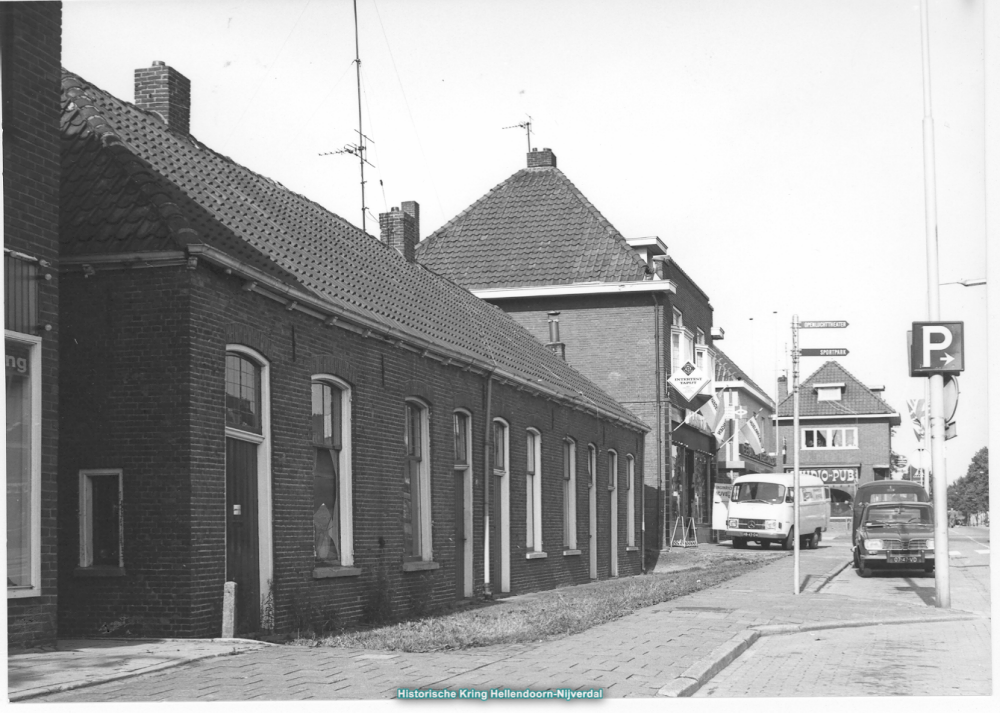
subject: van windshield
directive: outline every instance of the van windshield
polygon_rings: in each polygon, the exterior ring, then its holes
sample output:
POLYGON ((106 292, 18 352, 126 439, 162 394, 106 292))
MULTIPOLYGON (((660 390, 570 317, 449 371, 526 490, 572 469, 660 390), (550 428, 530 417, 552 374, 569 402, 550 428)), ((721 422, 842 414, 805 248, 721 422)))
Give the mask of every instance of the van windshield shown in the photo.
POLYGON ((737 502, 749 502, 780 503, 784 500, 785 492, 785 486, 773 483, 757 482, 745 482, 734 486, 731 500, 737 502))

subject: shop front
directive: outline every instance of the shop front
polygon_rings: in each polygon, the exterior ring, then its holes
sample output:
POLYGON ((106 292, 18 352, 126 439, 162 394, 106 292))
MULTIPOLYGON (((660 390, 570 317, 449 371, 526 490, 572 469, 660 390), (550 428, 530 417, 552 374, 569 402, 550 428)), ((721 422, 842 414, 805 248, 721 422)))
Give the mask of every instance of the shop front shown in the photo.
POLYGON ((671 508, 670 513, 671 541, 676 538, 672 534, 677 526, 677 518, 683 518, 681 529, 693 521, 698 542, 708 542, 711 537, 713 504, 716 474, 713 466, 714 458, 711 449, 711 437, 697 429, 682 425, 674 431, 671 449, 671 508))
MULTIPOLYGON (((848 465, 839 465, 800 467, 799 474, 812 475, 820 478, 831 489, 831 518, 850 518, 854 499, 860 478, 860 464, 850 464, 848 465)), ((793 472, 793 466, 784 465, 785 472, 793 472)))

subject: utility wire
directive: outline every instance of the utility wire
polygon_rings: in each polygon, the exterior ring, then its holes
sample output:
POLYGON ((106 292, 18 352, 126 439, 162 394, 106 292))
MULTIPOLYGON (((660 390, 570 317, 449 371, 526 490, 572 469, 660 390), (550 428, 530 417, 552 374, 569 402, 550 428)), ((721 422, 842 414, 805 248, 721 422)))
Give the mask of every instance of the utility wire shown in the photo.
POLYGON ((250 99, 244 103, 244 108, 242 112, 229 133, 229 137, 220 149, 220 153, 224 152, 230 141, 235 134, 236 130, 251 107, 255 106, 254 101, 256 97, 263 85, 272 67, 276 64, 289 40, 296 29, 311 1, 312 0, 306 0, 298 17, 282 43, 274 57, 264 71, 264 79, 257 83, 257 85, 250 99))

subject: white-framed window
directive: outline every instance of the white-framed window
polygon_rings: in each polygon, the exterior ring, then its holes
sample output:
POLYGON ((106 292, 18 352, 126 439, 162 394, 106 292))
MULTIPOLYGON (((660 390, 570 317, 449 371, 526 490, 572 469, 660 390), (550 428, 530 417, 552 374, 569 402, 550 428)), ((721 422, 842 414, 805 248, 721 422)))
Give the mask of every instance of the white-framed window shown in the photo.
MULTIPOLYGON (((509 461, 509 424, 501 418, 495 418, 493 424, 493 476, 499 479, 499 513, 500 521, 496 529, 499 537, 499 560, 500 570, 498 574, 500 592, 510 592, 510 484, 509 461)), ((486 561, 489 562, 490 545, 487 537, 486 546, 486 561)), ((487 582, 491 581, 487 565, 487 582)))
POLYGON ((542 511, 541 435, 536 429, 528 429, 526 433, 526 546, 536 552, 542 552, 542 511))
POLYGON ((616 451, 608 449, 608 479, 610 522, 610 532, 611 576, 618 577, 618 512, 619 506, 618 479, 618 455, 616 451))
POLYGON ((684 328, 683 315, 680 309, 676 307, 672 307, 672 321, 671 325, 675 328, 684 328))
POLYGON ((80 539, 79 566, 83 568, 124 568, 122 503, 123 481, 121 469, 95 470, 79 471, 79 513, 80 539))
POLYGON ((588 544, 589 554, 589 578, 594 579, 598 578, 597 567, 597 454, 597 447, 593 444, 588 444, 587 467, 588 500, 589 510, 588 544))
POLYGON ((630 454, 626 456, 627 472, 627 490, 626 494, 627 498, 627 546, 632 547, 636 546, 635 525, 635 460, 633 455, 630 454))
POLYGON ((829 384, 816 384, 814 387, 818 401, 841 401, 845 384, 843 383, 831 383, 829 384))
POLYGON ((6 434, 7 562, 8 599, 41 596, 41 437, 42 433, 41 362, 42 340, 38 336, 5 330, 6 434))
POLYGON ((421 401, 413 399, 405 401, 405 460, 402 492, 403 496, 403 519, 404 561, 432 561, 432 554, 429 429, 429 407, 421 401))
POLYGON ((473 576, 473 501, 472 492, 473 488, 472 465, 472 418, 470 412, 463 410, 456 410, 453 414, 454 458, 454 472, 456 480, 461 479, 462 485, 462 515, 461 530, 457 534, 463 538, 461 542, 461 555, 463 562, 463 592, 465 596, 472 596, 474 587, 473 576))
POLYGON ((706 343, 705 331, 698 327, 695 343, 695 365, 704 373, 714 376, 714 366, 711 359, 711 352, 706 343))
POLYGON ((802 428, 802 448, 811 450, 826 449, 858 449, 857 427, 842 427, 836 428, 828 427, 826 428, 802 428))
POLYGON ((576 510, 576 442, 570 438, 563 440, 563 532, 564 550, 577 550, 576 510))
POLYGON ((353 565, 352 445, 351 441, 352 403, 351 387, 344 381, 327 373, 312 376, 311 396, 312 445, 314 450, 313 501, 314 558, 316 567, 338 566, 348 567, 353 565))

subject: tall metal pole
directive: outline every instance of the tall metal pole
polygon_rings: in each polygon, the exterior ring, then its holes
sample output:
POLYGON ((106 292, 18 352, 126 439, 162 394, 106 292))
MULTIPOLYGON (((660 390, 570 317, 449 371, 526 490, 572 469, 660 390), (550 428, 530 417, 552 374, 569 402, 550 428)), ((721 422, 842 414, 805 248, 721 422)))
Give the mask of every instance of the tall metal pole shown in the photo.
POLYGON ((366 214, 365 191, 364 165, 365 161, 365 137, 363 131, 360 68, 361 63, 359 49, 359 38, 357 12, 357 0, 353 0, 355 33, 356 47, 356 69, 358 104, 358 133, 359 131, 358 151, 361 181, 361 219, 363 232, 366 232, 366 214))
MULTIPOLYGON (((945 420, 943 412, 943 375, 930 376, 930 396, 929 407, 931 452, 935 518, 935 567, 936 603, 939 608, 950 608, 949 546, 947 520, 947 486, 945 452, 945 420)), ((923 138, 925 200, 925 222, 928 292, 928 321, 940 321, 937 218, 936 207, 934 129, 932 114, 929 44, 929 26, 927 0, 921 0, 921 17, 924 105, 923 138)))
POLYGON ((793 592, 797 596, 800 592, 800 538, 799 523, 800 481, 799 424, 800 412, 799 389, 799 322, 798 315, 793 315, 793 347, 792 351, 793 365, 793 428, 792 432, 793 444, 793 530, 790 534, 793 540, 794 555, 793 592))
POLYGON ((778 405, 780 400, 779 391, 780 366, 777 360, 777 340, 778 330, 777 326, 778 322, 777 315, 777 311, 774 311, 774 325, 773 356, 775 367, 775 409, 774 413, 775 417, 774 422, 774 466, 776 470, 778 467, 777 459, 779 454, 780 445, 779 440, 779 432, 778 405))

